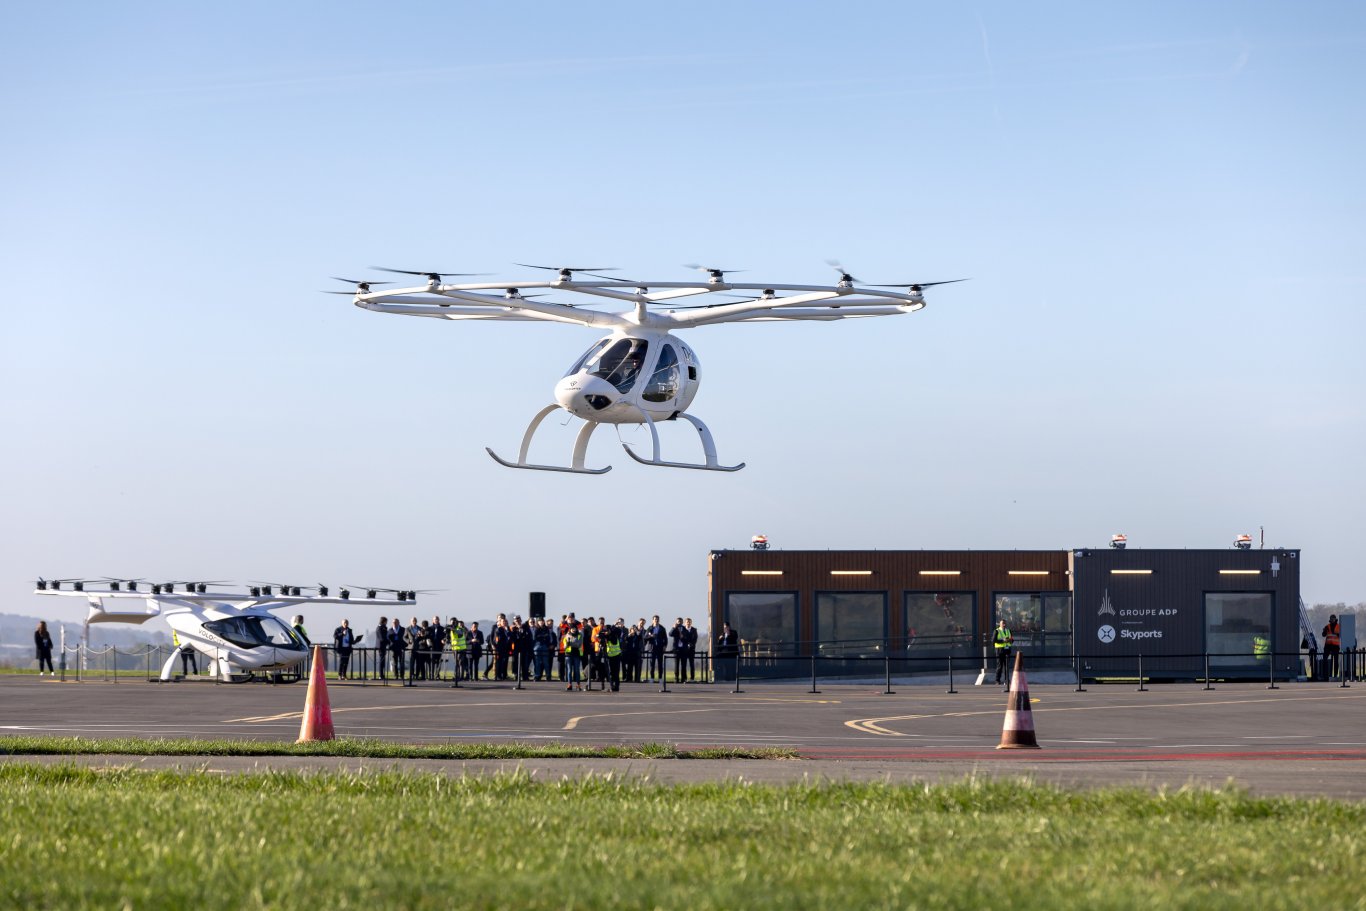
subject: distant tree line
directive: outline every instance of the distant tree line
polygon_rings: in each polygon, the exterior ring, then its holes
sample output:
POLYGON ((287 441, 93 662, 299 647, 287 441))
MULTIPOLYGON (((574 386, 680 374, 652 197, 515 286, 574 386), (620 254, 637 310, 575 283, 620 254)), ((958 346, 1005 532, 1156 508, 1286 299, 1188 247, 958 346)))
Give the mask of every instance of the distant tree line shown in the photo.
POLYGON ((1332 603, 1317 603, 1308 608, 1307 612, 1311 628, 1317 637, 1321 639, 1321 632, 1331 615, 1342 616, 1346 614, 1354 614, 1359 618, 1357 632, 1358 639, 1366 638, 1366 600, 1350 605, 1344 602, 1332 603))

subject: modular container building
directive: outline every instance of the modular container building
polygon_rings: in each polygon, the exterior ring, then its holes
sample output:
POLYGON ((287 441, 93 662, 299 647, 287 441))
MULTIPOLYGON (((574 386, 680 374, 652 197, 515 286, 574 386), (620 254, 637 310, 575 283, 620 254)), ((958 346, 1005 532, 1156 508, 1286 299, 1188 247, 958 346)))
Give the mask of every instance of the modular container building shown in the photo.
POLYGON ((974 668, 990 654, 990 632, 1002 618, 1013 633, 1015 645, 1036 667, 1078 667, 1083 677, 1136 676, 1141 655, 1145 677, 1203 678, 1207 659, 1212 677, 1288 676, 1299 672, 1299 550, 1190 550, 1098 549, 1010 551, 800 551, 712 550, 709 561, 710 625, 715 637, 727 622, 739 633, 742 673, 758 676, 798 676, 808 671, 830 674, 941 672, 955 665, 960 672, 974 668))

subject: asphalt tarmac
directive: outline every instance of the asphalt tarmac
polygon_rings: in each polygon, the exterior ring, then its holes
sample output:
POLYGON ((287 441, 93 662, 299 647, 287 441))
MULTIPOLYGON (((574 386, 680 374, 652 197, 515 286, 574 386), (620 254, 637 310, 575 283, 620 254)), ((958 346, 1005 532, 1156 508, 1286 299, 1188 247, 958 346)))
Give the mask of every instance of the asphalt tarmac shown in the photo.
MULTIPOLYGON (((1007 695, 999 687, 960 685, 955 695, 940 686, 898 685, 821 683, 817 694, 804 684, 743 684, 738 694, 730 683, 678 685, 624 684, 621 692, 567 692, 557 683, 502 684, 385 686, 329 680, 329 696, 337 734, 408 743, 474 741, 590 744, 665 742, 689 749, 704 746, 779 746, 794 749, 800 760, 544 760, 484 761, 361 760, 301 757, 76 757, 86 764, 241 771, 264 768, 423 768, 470 775, 517 768, 541 778, 614 773, 671 782, 742 778, 761 783, 825 778, 910 782, 959 780, 967 776, 1025 778, 1073 787, 1235 785, 1255 793, 1366 798, 1366 684, 1344 688, 1332 683, 1222 684, 1208 690, 1200 684, 1133 685, 1031 686, 1029 696, 1040 750, 999 750, 1007 695)), ((306 685, 183 683, 155 684, 139 678, 85 683, 0 676, 0 736, 24 733, 91 737, 239 738, 292 741, 298 736, 306 685)))

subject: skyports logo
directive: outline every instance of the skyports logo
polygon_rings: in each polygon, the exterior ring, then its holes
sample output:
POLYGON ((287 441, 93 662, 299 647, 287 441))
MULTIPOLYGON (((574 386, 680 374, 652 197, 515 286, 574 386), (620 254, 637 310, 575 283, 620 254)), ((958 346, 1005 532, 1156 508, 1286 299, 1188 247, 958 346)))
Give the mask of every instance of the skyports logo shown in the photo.
POLYGON ((1159 639, 1163 638, 1163 632, 1159 630, 1126 630, 1120 631, 1120 638, 1132 640, 1159 639))

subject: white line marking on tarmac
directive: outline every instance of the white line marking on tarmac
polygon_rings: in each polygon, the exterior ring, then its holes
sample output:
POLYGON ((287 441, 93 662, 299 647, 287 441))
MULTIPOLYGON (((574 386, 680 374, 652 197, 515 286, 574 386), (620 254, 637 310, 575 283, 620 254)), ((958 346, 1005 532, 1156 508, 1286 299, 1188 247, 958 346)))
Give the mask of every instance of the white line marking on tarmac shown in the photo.
POLYGON ((656 710, 641 712, 627 712, 594 714, 571 717, 561 730, 568 731, 576 729, 579 722, 586 719, 595 718, 614 717, 640 715, 652 715, 694 713, 711 712, 716 710, 712 708, 696 709, 664 711, 656 710))
MULTIPOLYGON (((1203 701, 1199 703, 1159 703, 1129 704, 1121 706, 1109 705, 1060 706, 1032 709, 1036 713, 1053 712, 1112 711, 1119 709, 1198 708, 1222 705, 1241 705, 1277 701, 1322 701, 1328 699, 1340 699, 1345 697, 1329 695, 1325 696, 1285 696, 1203 701)), ((920 720, 926 718, 943 718, 985 715, 1002 715, 1004 710, 999 708, 967 712, 931 713, 858 719, 843 722, 846 726, 863 733, 899 737, 907 735, 881 727, 880 722, 920 720)))
POLYGON ((1243 739, 1253 740, 1262 739, 1306 739, 1311 735, 1297 734, 1289 734, 1285 735, 1245 735, 1243 739))

